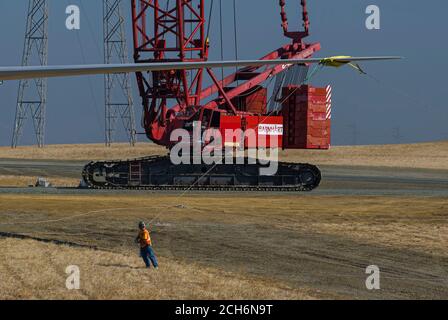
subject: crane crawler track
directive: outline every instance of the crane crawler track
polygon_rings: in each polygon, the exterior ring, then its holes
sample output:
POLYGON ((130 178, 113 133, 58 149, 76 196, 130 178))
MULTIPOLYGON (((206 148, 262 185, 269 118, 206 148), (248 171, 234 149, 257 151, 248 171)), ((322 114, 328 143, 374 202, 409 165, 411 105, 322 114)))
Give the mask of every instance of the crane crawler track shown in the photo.
POLYGON ((253 192, 290 192, 311 191, 319 186, 321 179, 321 172, 316 166, 308 164, 301 164, 278 162, 277 174, 270 176, 259 175, 261 168, 269 166, 258 163, 251 163, 244 157, 244 164, 182 164, 176 165, 172 164, 168 156, 155 156, 128 160, 91 162, 83 168, 83 179, 88 188, 111 190, 142 190, 165 191, 219 191, 238 192, 242 191, 253 192))

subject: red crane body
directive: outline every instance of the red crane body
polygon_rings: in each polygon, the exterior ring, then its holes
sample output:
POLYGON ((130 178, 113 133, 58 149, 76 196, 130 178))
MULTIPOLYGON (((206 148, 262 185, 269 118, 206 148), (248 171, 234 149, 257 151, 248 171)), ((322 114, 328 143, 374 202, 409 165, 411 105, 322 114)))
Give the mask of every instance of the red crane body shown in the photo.
MULTIPOLYGON (((251 90, 256 91, 267 80, 286 70, 290 66, 280 65, 271 67, 246 67, 220 80, 211 69, 206 69, 171 71, 158 71, 145 74, 137 72, 137 81, 144 108, 143 126, 149 139, 160 145, 171 147, 170 135, 174 129, 191 127, 192 121, 202 121, 207 129, 226 122, 225 117, 239 117, 233 118, 234 124, 230 127, 238 127, 245 131, 254 116, 271 116, 266 113, 266 106, 256 111, 237 105, 238 99, 249 94, 251 90), (203 89, 205 73, 210 77, 212 85, 203 89), (221 120, 212 123, 217 114, 221 120), (218 94, 217 98, 211 99, 212 94, 218 94)), ((172 1, 150 0, 132 0, 132 13, 134 44, 134 60, 138 63, 177 61, 181 62, 204 61, 208 60, 209 42, 206 27, 204 0, 178 0, 172 1)), ((306 44, 303 40, 309 33, 309 22, 306 1, 302 0, 304 31, 290 31, 285 9, 285 0, 280 0, 281 17, 284 34, 291 42, 265 55, 262 60, 277 59, 308 58, 320 49, 320 43, 306 44)), ((272 121, 277 123, 278 119, 272 121)))
MULTIPOLYGON (((192 70, 137 72, 137 81, 143 104, 143 127, 148 138, 157 144, 164 146, 170 150, 169 155, 119 161, 92 162, 85 167, 83 173, 84 180, 91 187, 160 190, 299 191, 311 191, 319 186, 322 172, 312 164, 279 162, 276 158, 266 164, 262 158, 263 149, 274 149, 273 155, 280 148, 304 148, 327 149, 329 145, 329 90, 301 85, 308 69, 303 67, 292 67, 286 63, 282 65, 269 65, 244 67, 225 77, 218 78, 210 68, 192 70), (269 112, 267 97, 270 80, 275 80, 274 94, 271 95, 269 112), (209 131, 221 133, 219 138, 208 136, 209 131), (177 129, 182 129, 182 138, 177 140, 177 129), (206 75, 209 79, 208 88, 204 86, 206 75), (248 149, 248 155, 235 154, 248 149), (211 149, 214 156, 207 158, 207 154, 211 149), (250 156, 255 151, 260 157, 250 156)), ((211 43, 208 38, 210 22, 205 20, 205 0, 131 0, 134 41, 134 58, 136 63, 196 62, 207 60, 211 43)), ((319 43, 306 44, 303 40, 309 34, 309 24, 306 1, 301 0, 304 31, 289 30, 285 0, 279 1, 284 36, 290 42, 266 55, 261 60, 300 59, 310 58, 320 47, 319 43)))

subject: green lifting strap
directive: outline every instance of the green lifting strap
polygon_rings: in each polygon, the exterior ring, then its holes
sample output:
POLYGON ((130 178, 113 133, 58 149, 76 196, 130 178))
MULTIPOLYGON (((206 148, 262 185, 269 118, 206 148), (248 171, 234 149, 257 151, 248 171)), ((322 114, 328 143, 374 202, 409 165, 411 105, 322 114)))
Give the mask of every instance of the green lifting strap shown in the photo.
POLYGON ((340 59, 349 59, 352 57, 350 56, 335 56, 331 57, 325 58, 320 61, 319 65, 333 67, 337 68, 341 67, 345 65, 348 65, 356 70, 362 74, 366 74, 366 73, 358 64, 346 61, 340 61, 340 59))

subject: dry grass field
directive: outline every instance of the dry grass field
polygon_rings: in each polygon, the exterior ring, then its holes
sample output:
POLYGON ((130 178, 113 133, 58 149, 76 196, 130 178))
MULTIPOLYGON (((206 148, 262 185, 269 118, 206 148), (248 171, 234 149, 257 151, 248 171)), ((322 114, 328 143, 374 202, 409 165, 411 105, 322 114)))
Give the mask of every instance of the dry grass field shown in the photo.
MULTIPOLYGON (((280 156, 281 160, 293 162, 307 162, 319 165, 329 164, 333 165, 366 166, 380 166, 410 168, 448 169, 448 141, 443 142, 425 143, 403 145, 359 146, 352 147, 337 146, 328 151, 296 150, 281 151, 280 156)), ((82 160, 82 161, 112 159, 125 159, 166 153, 165 148, 149 143, 140 143, 133 148, 126 144, 117 144, 109 149, 100 144, 82 145, 50 145, 43 149, 32 147, 21 147, 14 149, 7 147, 0 147, 0 159, 5 159, 82 160)))
POLYGON ((159 262, 164 266, 157 271, 144 268, 138 256, 84 248, 75 248, 64 245, 60 246, 31 240, 0 239, 0 299, 122 299, 122 298, 142 300, 169 299, 313 299, 307 291, 294 289, 286 284, 228 272, 214 268, 207 268, 163 258, 159 262), (80 268, 80 290, 66 290, 66 268, 74 264, 80 268), (28 254, 23 256, 24 247, 28 254))
MULTIPOLYGON (((161 194, 146 195, 106 195, 102 196, 80 195, 0 195, 0 206, 4 212, 0 217, 0 226, 3 231, 12 231, 27 235, 45 236, 45 232, 53 230, 60 232, 58 239, 77 242, 86 238, 85 244, 104 245, 98 241, 90 242, 92 236, 97 231, 109 230, 108 236, 115 238, 113 232, 130 231, 139 220, 151 221, 155 224, 154 228, 168 231, 172 226, 180 226, 184 224, 193 228, 208 223, 212 233, 214 225, 217 229, 222 225, 248 225, 254 223, 261 226, 272 227, 282 230, 290 230, 337 235, 341 234, 354 240, 398 248, 445 255, 448 242, 448 199, 429 197, 395 197, 361 196, 353 197, 350 201, 343 196, 312 196, 298 197, 294 195, 273 195, 267 199, 262 195, 247 195, 243 197, 236 197, 230 194, 207 196, 207 202, 201 194, 191 194, 182 198, 177 195, 161 194)), ((124 241, 132 238, 133 233, 128 233, 130 238, 121 239, 124 241)))
POLYGON ((32 146, 24 146, 13 149, 9 147, 0 147, 0 159, 20 159, 43 160, 79 160, 83 161, 96 160, 122 159, 142 157, 152 155, 162 154, 166 153, 165 148, 149 143, 138 143, 134 148, 126 144, 115 144, 107 149, 104 144, 56 145, 49 145, 42 149, 32 146))
POLYGON ((313 163, 319 165, 369 166, 410 168, 433 169, 448 169, 448 141, 397 145, 346 146, 337 146, 328 151, 292 150, 284 151, 281 155, 282 160, 294 162, 297 161, 303 161, 313 163))
POLYGON ((175 195, 150 194, 146 195, 0 195, 0 231, 44 239, 56 240, 97 247, 99 252, 86 248, 77 249, 12 239, 2 240, 0 273, 8 276, 8 281, 1 281, 0 296, 31 298, 136 298, 131 289, 141 278, 150 285, 157 283, 161 286, 155 293, 147 293, 146 298, 288 298, 294 299, 363 298, 448 298, 448 255, 446 248, 448 241, 448 199, 431 197, 416 198, 361 196, 356 197, 276 195, 268 197, 261 195, 247 195, 239 197, 232 195, 192 195, 181 199, 175 195), (153 274, 138 268, 142 265, 133 241, 138 220, 150 221, 156 250, 162 262, 159 273, 153 274), (63 266, 73 261, 67 258, 72 256, 86 271, 85 290, 74 296, 62 288, 63 266), (365 267, 371 264, 379 265, 384 270, 382 276, 383 289, 378 293, 365 290, 365 267), (34 280, 24 279, 29 258, 45 272, 34 280), (32 256, 22 254, 18 248, 30 245, 32 256), (102 275, 107 274, 112 279, 109 283, 102 275))
MULTIPOLYGON (((38 176, 24 176, 4 175, 0 175, 0 186, 17 187, 26 187, 31 185, 35 185, 38 176)), ((59 177, 52 177, 49 179, 52 185, 60 187, 79 187, 80 179, 69 178, 59 177)))
MULTIPOLYGON (((431 187, 424 197, 417 192, 410 195, 356 195, 349 193, 320 195, 314 194, 195 193, 177 194, 144 192, 78 193, 40 193, 22 194, 18 192, 0 194, 0 298, 15 299, 297 299, 448 299, 448 201, 447 197, 431 195, 431 187), (149 222, 161 266, 158 271, 143 269, 134 242, 137 222, 143 220, 149 222), (65 267, 71 263, 81 267, 81 290, 73 292, 65 288, 65 267), (365 285, 365 268, 373 263, 381 269, 381 291, 367 291, 365 285)), ((34 173, 47 172, 41 167, 26 171, 21 169, 35 164, 17 159, 81 161, 70 168, 70 174, 64 175, 64 166, 53 170, 48 179, 56 186, 76 186, 78 165, 89 160, 131 158, 165 153, 164 149, 151 144, 139 144, 135 149, 121 144, 108 149, 101 145, 49 146, 42 150, 30 147, 0 148, 0 157, 6 164, 0 179, 0 186, 25 186, 35 182, 34 173)), ((408 168, 412 172, 422 169, 448 169, 448 142, 407 145, 336 147, 329 151, 285 151, 281 153, 281 160, 307 162, 323 165, 361 167, 396 168, 408 168)), ((53 166, 58 163, 42 161, 43 165, 53 166)), ((347 185, 363 186, 349 180, 347 185)))

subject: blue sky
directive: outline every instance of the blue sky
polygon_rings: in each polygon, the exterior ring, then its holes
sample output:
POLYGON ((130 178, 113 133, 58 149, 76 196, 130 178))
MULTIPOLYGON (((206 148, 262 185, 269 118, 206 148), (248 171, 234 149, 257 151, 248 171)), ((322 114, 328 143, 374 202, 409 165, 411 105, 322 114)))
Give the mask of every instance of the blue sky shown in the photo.
MULTIPOLYGON (((448 139, 448 106, 446 98, 448 44, 446 40, 448 2, 441 0, 418 1, 414 0, 347 0, 343 1, 325 0, 313 1, 309 0, 311 27, 310 42, 321 41, 322 49, 318 56, 341 55, 399 55, 407 57, 403 61, 364 64, 365 70, 380 81, 361 75, 349 68, 326 69, 315 77, 312 84, 317 86, 331 84, 333 88, 333 145, 412 142, 448 139), (370 4, 377 4, 381 10, 381 30, 370 31, 365 28, 365 9, 370 4)), ((46 143, 58 143, 104 142, 104 92, 102 75, 87 78, 49 79, 46 143)), ((101 63, 103 59, 102 46, 102 0, 50 0, 49 45, 49 64, 101 63), (65 28, 65 9, 68 4, 81 5, 81 31, 70 31, 65 28)), ((278 0, 237 0, 240 58, 257 58, 285 43, 280 25, 278 0)), ((20 65, 28 0, 1 0, 0 5, 0 16, 1 66, 20 65)), ((18 82, 13 81, 0 86, 0 145, 9 145, 13 128, 18 82)), ((231 0, 223 0, 226 32, 225 58, 232 59, 234 54, 231 0)), ((292 27, 299 21, 298 0, 289 0, 288 11, 292 27)), ((216 22, 211 36, 212 46, 211 59, 219 59, 219 42, 216 22)), ((134 77, 132 77, 136 115, 140 119, 141 106, 134 77)), ((22 139, 23 144, 35 143, 29 122, 22 139)), ((130 0, 124 0, 125 17, 130 18, 130 0)), ((127 22, 128 40, 132 38, 129 18, 127 22)))

